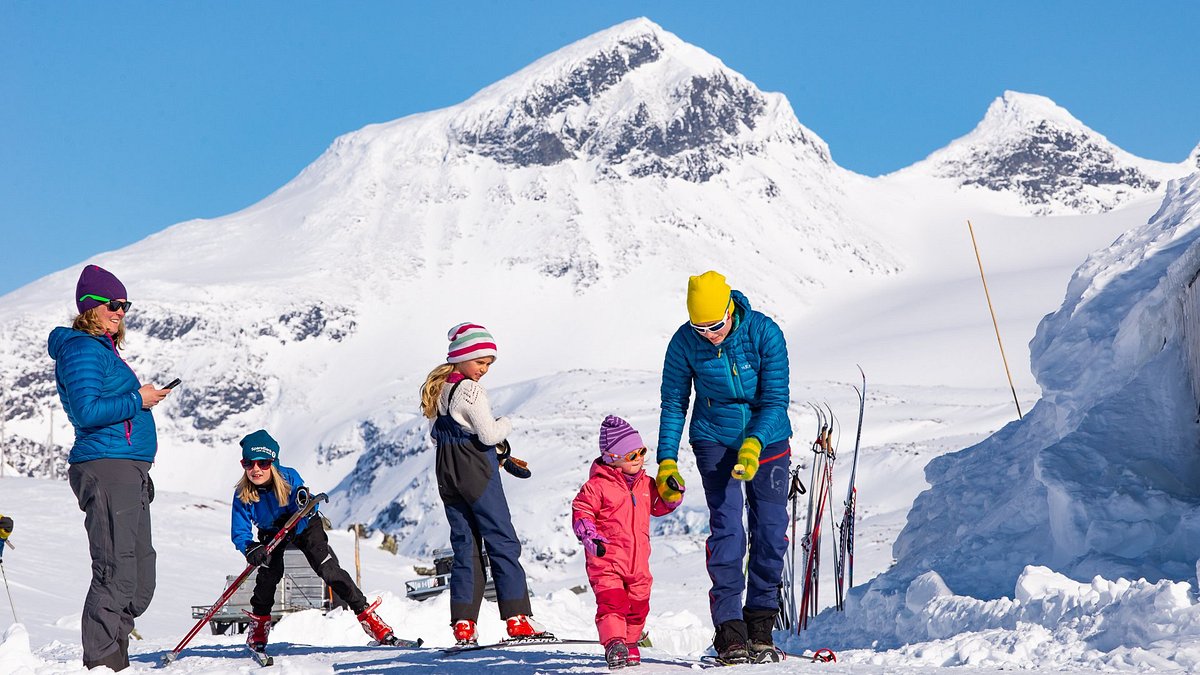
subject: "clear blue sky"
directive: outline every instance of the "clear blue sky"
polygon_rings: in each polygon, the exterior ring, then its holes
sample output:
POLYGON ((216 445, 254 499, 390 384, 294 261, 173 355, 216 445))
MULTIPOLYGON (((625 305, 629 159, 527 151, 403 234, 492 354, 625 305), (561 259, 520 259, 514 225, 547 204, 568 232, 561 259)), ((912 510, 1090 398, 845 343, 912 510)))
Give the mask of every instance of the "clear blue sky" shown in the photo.
POLYGON ((1200 2, 913 1, 909 2, 531 2, 520 0, 484 2, 109 2, 0 0, 0 233, 4 237, 0 295, 102 251, 119 248, 185 219, 220 216, 250 205, 288 181, 323 151, 335 137, 366 125, 454 104, 560 46, 627 19, 643 15, 718 57, 762 88, 787 95, 801 122, 826 139, 838 164, 872 176, 907 166, 970 130, 1005 88, 1046 95, 1128 151, 1156 160, 1181 161, 1200 140, 1200 2))

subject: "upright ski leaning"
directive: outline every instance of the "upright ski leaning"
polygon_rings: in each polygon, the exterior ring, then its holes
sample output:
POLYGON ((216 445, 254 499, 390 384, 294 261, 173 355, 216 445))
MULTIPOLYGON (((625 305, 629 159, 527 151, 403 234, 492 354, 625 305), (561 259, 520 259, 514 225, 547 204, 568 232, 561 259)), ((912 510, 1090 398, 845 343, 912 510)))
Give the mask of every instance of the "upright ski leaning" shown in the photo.
MULTIPOLYGON (((838 534, 833 546, 835 594, 834 608, 843 611, 846 594, 853 585, 854 539, 857 499, 856 479, 866 396, 866 376, 859 366, 862 387, 854 386, 858 399, 858 419, 854 450, 841 522, 834 521, 833 480, 837 444, 833 437, 837 422, 830 408, 810 404, 816 414, 817 432, 812 448, 814 455, 810 484, 805 534, 801 539, 803 573, 801 579, 800 606, 795 608, 795 538, 794 533, 784 596, 791 604, 783 605, 783 612, 788 618, 783 627, 798 632, 807 627, 808 619, 818 613, 821 537, 825 510, 829 510, 829 524, 838 534)), ((791 494, 793 533, 798 517, 796 505, 798 496, 805 492, 796 469, 793 473, 791 494)))

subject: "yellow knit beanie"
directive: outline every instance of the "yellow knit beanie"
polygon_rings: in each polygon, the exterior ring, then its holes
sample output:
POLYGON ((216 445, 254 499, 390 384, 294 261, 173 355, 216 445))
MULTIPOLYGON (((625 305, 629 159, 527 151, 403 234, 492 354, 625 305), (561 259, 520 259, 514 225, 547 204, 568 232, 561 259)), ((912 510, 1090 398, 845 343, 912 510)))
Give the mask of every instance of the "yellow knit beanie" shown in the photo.
POLYGON ((715 271, 710 270, 701 275, 689 277, 687 297, 687 307, 690 321, 696 324, 714 322, 723 319, 729 306, 731 294, 731 288, 727 283, 724 276, 715 271))

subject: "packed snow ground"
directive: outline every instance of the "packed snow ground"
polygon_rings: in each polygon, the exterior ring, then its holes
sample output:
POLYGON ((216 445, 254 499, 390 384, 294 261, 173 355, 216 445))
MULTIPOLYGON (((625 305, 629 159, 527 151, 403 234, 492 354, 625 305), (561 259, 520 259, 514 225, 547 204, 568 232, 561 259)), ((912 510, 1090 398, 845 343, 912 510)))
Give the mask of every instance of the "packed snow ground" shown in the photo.
MULTIPOLYGON (((946 666, 980 666, 980 674, 996 669, 1060 670, 1066 668, 1190 669, 1200 664, 1200 608, 1187 584, 1114 581, 1074 582, 1043 568, 1029 568, 1008 599, 985 601, 952 595, 933 573, 914 583, 895 612, 912 644, 883 652, 870 648, 870 626, 835 624, 836 629, 798 637, 778 635, 781 646, 796 653, 824 645, 838 650, 838 665, 817 665, 800 658, 761 668, 771 672, 922 672, 946 666)), ((6 628, 0 650, 0 673, 83 673, 78 642, 79 612, 89 579, 86 541, 69 533, 82 530, 82 518, 65 483, 9 477, 3 481, 5 500, 28 505, 13 537, 19 548, 6 554, 5 568, 21 623, 6 628)), ((606 671, 596 646, 548 646, 443 657, 439 651, 372 648, 351 614, 338 610, 324 616, 314 610, 285 617, 271 633, 277 668, 289 673, 471 672, 484 665, 513 673, 606 671)), ((227 542, 228 503, 178 493, 160 493, 154 505, 159 581, 155 602, 137 625, 144 640, 134 642, 132 672, 150 672, 192 625, 190 606, 209 603, 219 594, 225 574, 238 571, 244 561, 227 542)), ((652 563, 657 576, 648 626, 655 644, 641 673, 690 671, 689 661, 703 652, 711 637, 705 598, 707 583, 699 541, 685 537, 657 538, 652 563)), ((385 599, 380 611, 402 637, 422 637, 430 648, 450 645, 447 595, 420 603, 403 598, 403 581, 413 577, 411 565, 429 562, 394 556, 377 548, 379 537, 362 542, 364 589, 385 599)), ((587 581, 577 560, 558 571, 530 565, 536 615, 562 637, 594 638, 591 592, 577 594, 571 588, 587 581)), ((213 636, 205 629, 167 672, 185 673, 256 672, 257 668, 241 651, 242 636, 213 636)), ((481 629, 483 640, 501 639, 503 628, 491 603, 484 606, 481 629)), ((350 532, 329 533, 344 564, 352 566, 353 544, 350 532)), ((863 524, 864 543, 887 533, 869 516, 863 524)), ((851 604, 846 619, 863 614, 851 604)), ((866 615, 884 616, 874 607, 866 615)))

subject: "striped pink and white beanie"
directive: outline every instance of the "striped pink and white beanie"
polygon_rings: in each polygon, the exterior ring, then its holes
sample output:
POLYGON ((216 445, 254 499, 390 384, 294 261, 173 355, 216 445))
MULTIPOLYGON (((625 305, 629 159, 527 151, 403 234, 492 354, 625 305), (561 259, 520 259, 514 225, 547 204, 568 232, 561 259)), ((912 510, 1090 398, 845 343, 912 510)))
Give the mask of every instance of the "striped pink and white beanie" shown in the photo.
POLYGON ((599 435, 599 445, 602 461, 610 464, 622 458, 628 453, 643 448, 644 444, 638 432, 622 418, 609 414, 602 423, 599 435))
POLYGON ((447 363, 455 364, 489 356, 497 358, 497 348, 493 337, 483 326, 469 322, 459 324, 450 329, 447 336, 450 343, 447 356, 447 363))

